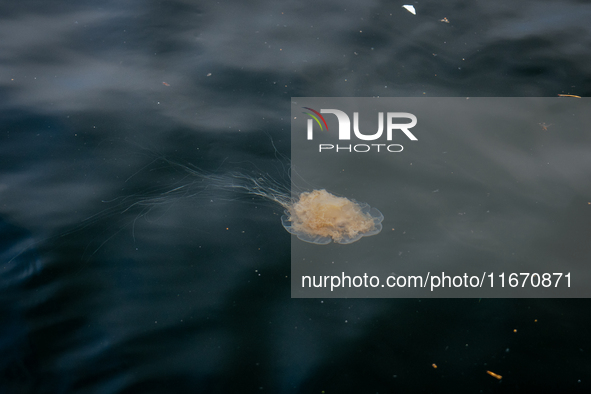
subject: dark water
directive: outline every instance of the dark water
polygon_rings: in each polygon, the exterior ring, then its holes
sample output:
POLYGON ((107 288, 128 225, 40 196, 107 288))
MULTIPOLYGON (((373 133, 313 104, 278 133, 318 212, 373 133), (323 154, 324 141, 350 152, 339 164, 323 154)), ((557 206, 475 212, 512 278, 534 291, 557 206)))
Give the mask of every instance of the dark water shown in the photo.
POLYGON ((228 190, 205 187, 203 181, 234 170, 254 176, 265 173, 289 184, 286 169, 290 146, 290 99, 299 96, 524 96, 589 95, 591 58, 590 3, 582 1, 416 2, 416 17, 401 8, 402 3, 373 1, 279 2, 64 2, 0 2, 0 120, 0 252, 2 267, 0 279, 0 393, 96 393, 275 392, 283 393, 498 392, 589 392, 591 375, 590 306, 588 300, 472 299, 454 300, 290 299, 290 235, 280 226, 281 207, 228 190), (186 172, 187 166, 201 169, 206 178, 186 172), (500 381, 486 374, 487 369, 503 376, 500 381))

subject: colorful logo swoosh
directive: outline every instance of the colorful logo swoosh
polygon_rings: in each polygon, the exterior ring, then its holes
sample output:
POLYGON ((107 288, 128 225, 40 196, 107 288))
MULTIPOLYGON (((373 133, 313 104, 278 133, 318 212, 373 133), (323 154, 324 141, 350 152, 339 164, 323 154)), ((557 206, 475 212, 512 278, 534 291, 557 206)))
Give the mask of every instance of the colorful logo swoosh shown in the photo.
POLYGON ((322 124, 318 118, 320 118, 324 124, 325 127, 328 132, 328 127, 324 118, 320 113, 313 109, 308 107, 302 107, 314 113, 306 112, 302 112, 312 117, 318 124, 320 127, 322 131, 323 129, 323 128, 322 124))

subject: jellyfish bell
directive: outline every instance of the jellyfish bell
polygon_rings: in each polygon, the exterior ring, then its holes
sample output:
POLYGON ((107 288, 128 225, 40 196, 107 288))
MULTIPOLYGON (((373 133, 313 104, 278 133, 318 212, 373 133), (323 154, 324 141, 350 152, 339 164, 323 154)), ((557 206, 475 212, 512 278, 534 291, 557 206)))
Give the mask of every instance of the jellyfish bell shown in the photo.
POLYGON ((364 237, 378 234, 382 229, 382 222, 384 217, 378 209, 370 207, 367 203, 361 203, 342 197, 338 197, 323 189, 301 193, 298 199, 287 207, 285 211, 286 215, 282 216, 282 224, 287 231, 295 235, 302 241, 318 244, 327 244, 333 241, 340 244, 349 244, 357 241, 364 237))

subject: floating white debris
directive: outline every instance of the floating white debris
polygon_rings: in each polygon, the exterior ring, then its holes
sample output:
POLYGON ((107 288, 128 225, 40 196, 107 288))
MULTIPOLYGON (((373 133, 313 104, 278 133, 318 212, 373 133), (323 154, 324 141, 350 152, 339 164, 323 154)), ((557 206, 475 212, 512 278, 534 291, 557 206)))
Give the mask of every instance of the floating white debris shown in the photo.
POLYGON ((408 11, 414 15, 416 15, 416 11, 414 7, 415 6, 409 5, 403 5, 402 7, 406 9, 408 11))

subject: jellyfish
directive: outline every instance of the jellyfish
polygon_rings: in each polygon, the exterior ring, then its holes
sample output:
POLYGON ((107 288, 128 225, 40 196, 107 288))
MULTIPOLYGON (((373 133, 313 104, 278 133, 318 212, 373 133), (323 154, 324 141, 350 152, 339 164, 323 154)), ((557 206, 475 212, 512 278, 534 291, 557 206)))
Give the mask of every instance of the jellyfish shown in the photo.
POLYGON ((318 244, 327 244, 333 241, 340 244, 349 244, 357 241, 363 237, 378 234, 382 229, 382 222, 384 217, 378 209, 370 207, 367 203, 359 203, 354 200, 336 196, 323 189, 300 193, 298 199, 286 206, 285 215, 281 218, 283 227, 289 232, 295 235, 302 241, 318 244))
MULTIPOLYGON (((338 244, 349 244, 381 232, 384 217, 380 211, 368 204, 335 195, 323 189, 308 191, 301 191, 291 181, 291 166, 285 167, 281 161, 280 181, 267 173, 259 170, 247 172, 243 167, 240 171, 213 172, 207 171, 190 163, 181 163, 148 150, 148 153, 153 158, 150 162, 127 178, 126 183, 135 178, 139 174, 164 168, 172 168, 181 172, 183 176, 172 178, 174 182, 164 185, 143 189, 133 186, 137 192, 101 201, 110 206, 93 214, 68 230, 48 239, 57 239, 86 230, 96 233, 92 225, 108 220, 106 227, 100 235, 108 233, 106 239, 94 235, 84 251, 83 259, 95 254, 118 233, 128 226, 132 226, 132 236, 135 244, 135 223, 142 217, 147 220, 150 213, 158 207, 165 208, 180 200, 206 197, 211 201, 228 197, 223 191, 235 192, 237 196, 251 196, 278 205, 284 209, 285 215, 281 216, 281 223, 286 230, 302 241, 325 246, 333 241, 338 244)), ((28 247, 10 259, 8 263, 27 251, 28 247)))
POLYGON ((267 174, 261 174, 253 176, 238 172, 230 172, 224 175, 217 175, 204 173, 199 170, 176 163, 192 174, 204 178, 215 188, 227 189, 231 188, 250 195, 254 195, 278 204, 284 208, 286 214, 281 217, 282 225, 287 231, 303 241, 316 244, 328 244, 332 241, 341 244, 349 244, 357 241, 364 237, 375 235, 381 232, 384 217, 380 211, 366 203, 361 203, 354 200, 334 195, 323 189, 294 193, 284 185, 267 174))
MULTIPOLYGON (((364 237, 375 235, 381 232, 384 217, 380 211, 366 203, 361 203, 354 200, 334 195, 323 189, 297 192, 293 190, 285 179, 278 180, 267 173, 258 171, 254 174, 239 171, 217 172, 208 172, 191 164, 183 164, 164 157, 158 157, 155 161, 163 161, 189 175, 190 180, 182 176, 180 184, 155 195, 141 197, 126 207, 124 212, 134 207, 141 209, 138 216, 144 216, 154 207, 179 199, 201 195, 211 198, 224 198, 223 190, 234 192, 238 195, 254 196, 281 206, 286 214, 281 217, 281 222, 284 228, 299 239, 306 242, 324 245, 333 241, 339 244, 349 244, 357 241, 364 237)), ((130 200, 124 199, 120 204, 130 200)))

